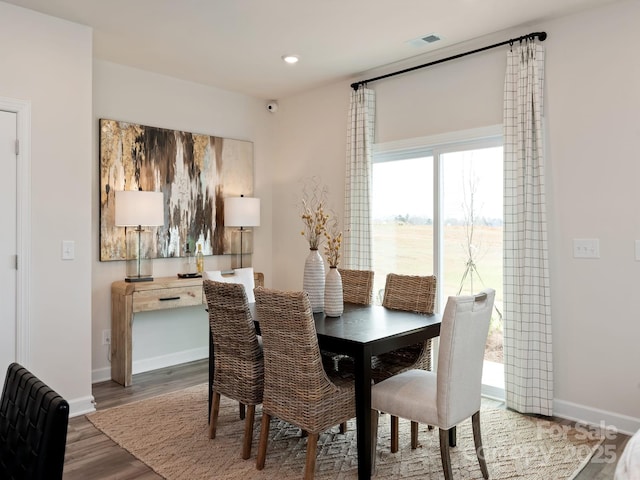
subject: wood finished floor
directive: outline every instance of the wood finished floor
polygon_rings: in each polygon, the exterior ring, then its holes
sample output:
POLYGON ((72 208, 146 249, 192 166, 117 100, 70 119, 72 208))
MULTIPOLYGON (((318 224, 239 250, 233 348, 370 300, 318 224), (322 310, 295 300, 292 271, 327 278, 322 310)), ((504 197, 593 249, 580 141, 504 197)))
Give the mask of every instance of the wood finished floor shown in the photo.
MULTIPOLYGON (((89 480, 116 479, 121 480, 138 479, 149 480, 162 478, 99 431, 83 415, 69 420, 64 475, 64 480, 89 480)), ((104 382, 93 385, 93 394, 96 400, 98 410, 102 410, 207 382, 208 360, 203 360, 158 370, 134 375, 132 386, 125 388, 111 381, 104 382)), ((611 458, 613 451, 618 458, 629 437, 619 433, 613 438, 605 441, 601 455, 596 454, 592 460, 575 479, 578 480, 609 480, 614 477, 615 462, 602 461, 611 458)), ((561 421, 570 425, 570 421, 561 421)))

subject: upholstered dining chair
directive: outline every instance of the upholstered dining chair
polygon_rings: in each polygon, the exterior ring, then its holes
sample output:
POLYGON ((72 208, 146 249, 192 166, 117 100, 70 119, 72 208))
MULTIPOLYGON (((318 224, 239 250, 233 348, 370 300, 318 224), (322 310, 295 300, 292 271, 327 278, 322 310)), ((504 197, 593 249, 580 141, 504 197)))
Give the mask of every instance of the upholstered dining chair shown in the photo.
POLYGON ((237 283, 226 283, 209 280, 203 280, 203 286, 207 301, 211 332, 215 351, 214 360, 215 365, 212 388, 213 396, 211 407, 209 429, 209 437, 215 439, 221 394, 247 406, 243 439, 242 458, 247 460, 250 456, 256 405, 262 403, 264 380, 264 363, 262 349, 259 343, 244 287, 237 283))
POLYGON ((261 430, 256 465, 258 470, 263 470, 265 463, 271 418, 275 417, 299 427, 308 434, 304 479, 313 479, 315 469, 317 444, 320 433, 355 416, 354 381, 339 377, 329 377, 323 368, 310 301, 306 292, 285 292, 257 287, 255 291, 257 315, 260 320, 264 351, 265 375, 261 430))
MULTIPOLYGON (((418 422, 439 427, 441 458, 446 480, 453 480, 449 448, 449 430, 465 419, 471 417, 476 452, 483 478, 489 478, 482 444, 480 426, 481 384, 484 352, 495 295, 494 289, 487 289, 474 296, 449 297, 442 319, 437 373, 420 369, 414 369, 398 374, 372 386, 372 420, 374 439, 376 444, 378 415, 380 411, 418 422)), ((412 446, 414 449, 414 434, 412 430, 412 446)))

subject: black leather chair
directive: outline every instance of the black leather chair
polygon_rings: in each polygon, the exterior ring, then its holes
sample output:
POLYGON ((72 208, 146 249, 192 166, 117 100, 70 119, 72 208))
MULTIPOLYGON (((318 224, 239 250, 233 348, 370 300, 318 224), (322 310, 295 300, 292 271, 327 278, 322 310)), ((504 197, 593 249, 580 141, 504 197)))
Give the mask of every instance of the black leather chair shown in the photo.
POLYGON ((0 478, 9 480, 62 479, 69 412, 68 402, 18 363, 12 363, 8 368, 0 403, 0 478))

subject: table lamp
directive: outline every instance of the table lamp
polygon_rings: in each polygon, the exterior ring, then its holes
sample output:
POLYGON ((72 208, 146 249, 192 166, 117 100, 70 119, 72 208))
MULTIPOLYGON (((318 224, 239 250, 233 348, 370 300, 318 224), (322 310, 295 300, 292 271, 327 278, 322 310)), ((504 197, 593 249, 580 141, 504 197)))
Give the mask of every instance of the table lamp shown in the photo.
POLYGON ((126 243, 126 274, 125 281, 132 282, 153 281, 153 276, 152 260, 149 255, 149 250, 152 244, 152 232, 142 227, 148 226, 164 226, 164 206, 163 193, 138 190, 139 191, 115 191, 115 225, 125 227, 126 243), (135 229, 126 229, 133 226, 135 229))
POLYGON ((253 227, 260 226, 260 199, 241 196, 239 197, 229 197, 225 198, 224 207, 224 225, 231 227, 239 227, 240 237, 240 268, 243 268, 243 234, 251 231, 245 227, 253 227))

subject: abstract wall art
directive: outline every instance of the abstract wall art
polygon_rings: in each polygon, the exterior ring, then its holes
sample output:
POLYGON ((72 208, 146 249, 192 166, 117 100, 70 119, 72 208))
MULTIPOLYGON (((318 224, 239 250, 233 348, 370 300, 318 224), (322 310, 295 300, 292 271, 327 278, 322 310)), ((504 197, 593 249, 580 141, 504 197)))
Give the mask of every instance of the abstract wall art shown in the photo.
POLYGON ((218 255, 231 253, 231 228, 224 229, 224 198, 232 196, 251 196, 253 192, 253 142, 146 126, 120 121, 99 119, 100 163, 100 261, 126 260, 125 228, 115 226, 115 191, 126 190, 162 191, 164 199, 164 226, 151 228, 154 239, 150 254, 154 258, 183 257, 188 245, 191 252, 200 244, 205 255, 218 255))

